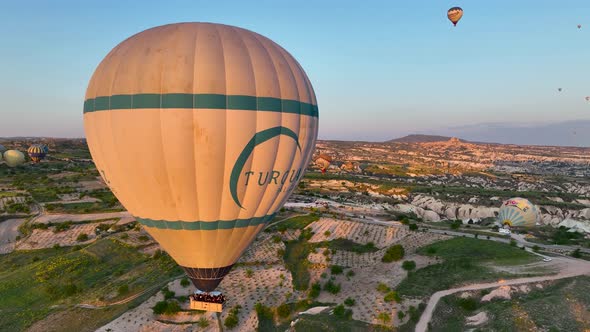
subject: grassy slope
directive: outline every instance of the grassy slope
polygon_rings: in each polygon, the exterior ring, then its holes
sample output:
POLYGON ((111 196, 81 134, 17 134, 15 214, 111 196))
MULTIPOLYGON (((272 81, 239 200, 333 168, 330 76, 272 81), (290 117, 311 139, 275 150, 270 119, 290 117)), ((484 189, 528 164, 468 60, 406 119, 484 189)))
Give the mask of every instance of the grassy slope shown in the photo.
POLYGON ((451 288, 466 282, 494 280, 500 278, 515 277, 515 275, 497 272, 482 265, 516 265, 529 263, 535 261, 536 257, 524 251, 506 244, 490 241, 461 237, 435 243, 420 249, 417 253, 432 256, 438 256, 444 259, 442 263, 431 265, 411 273, 400 284, 397 289, 401 295, 414 296, 428 296, 437 291, 451 288))
MULTIPOLYGON (((173 261, 167 257, 160 259, 153 259, 146 255, 139 253, 136 249, 110 239, 102 239, 76 252, 69 248, 49 249, 25 252, 17 252, 0 257, 0 312, 0 330, 13 331, 21 330, 52 313, 58 312, 78 303, 91 303, 105 297, 113 296, 109 301, 115 301, 140 292, 171 277, 180 273, 173 261), (130 290, 129 294, 117 295, 116 289, 123 284, 129 285, 130 290), (55 304, 61 307, 51 309, 55 304)), ((85 320, 85 325, 89 331, 117 316, 106 315, 97 309, 97 321, 90 317, 85 320)), ((64 328, 68 326, 68 320, 64 319, 60 326, 64 328)))
POLYGON ((473 315, 481 311, 486 311, 489 318, 488 322, 480 327, 484 330, 499 331, 532 330, 559 331, 581 331, 590 329, 590 322, 587 309, 590 305, 590 277, 584 276, 557 281, 543 289, 535 289, 526 294, 513 294, 512 300, 496 300, 486 303, 478 302, 478 308, 471 312, 460 307, 459 303, 460 299, 456 296, 450 296, 443 298, 437 307, 433 316, 432 331, 458 331, 467 329, 464 325, 465 318, 473 315))

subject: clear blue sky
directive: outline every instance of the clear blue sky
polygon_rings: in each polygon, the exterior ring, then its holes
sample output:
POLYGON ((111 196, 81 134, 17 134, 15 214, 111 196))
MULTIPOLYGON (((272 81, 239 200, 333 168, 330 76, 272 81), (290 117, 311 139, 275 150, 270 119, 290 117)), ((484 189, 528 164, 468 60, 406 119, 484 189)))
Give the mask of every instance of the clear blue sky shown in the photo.
POLYGON ((590 0, 556 0, 368 1, 108 1, 19 1, 3 1, 0 17, 0 136, 27 135, 69 137, 83 137, 82 106, 86 85, 97 64, 117 44, 131 35, 151 27, 174 22, 195 21, 217 22, 246 28, 267 36, 287 49, 301 63, 314 85, 320 107, 320 138, 383 140, 414 132, 428 132, 434 128, 459 126, 492 122, 547 123, 571 120, 590 120, 590 105, 583 98, 590 93, 590 0), (466 14, 455 29, 446 18, 446 9, 456 5, 462 6, 466 14))

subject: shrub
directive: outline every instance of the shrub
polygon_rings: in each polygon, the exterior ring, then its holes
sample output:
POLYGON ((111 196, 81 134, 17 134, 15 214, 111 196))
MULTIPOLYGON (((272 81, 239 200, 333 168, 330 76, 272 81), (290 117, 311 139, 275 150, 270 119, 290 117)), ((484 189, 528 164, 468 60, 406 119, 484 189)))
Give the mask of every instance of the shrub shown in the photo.
POLYGON ((148 236, 144 235, 142 235, 138 237, 138 240, 144 242, 145 242, 149 240, 148 236))
POLYGON ((161 301, 156 303, 156 305, 152 308, 154 314, 159 314, 157 315, 163 314, 167 315, 174 314, 180 311, 181 309, 179 304, 175 301, 161 301))
POLYGON ((404 248, 400 245, 395 245, 389 248, 388 248, 382 259, 382 262, 388 263, 401 260, 404 256, 404 248))
POLYGON ((353 270, 349 270, 348 272, 347 270, 346 276, 350 278, 351 277, 355 275, 355 272, 353 270))
POLYGON ((541 248, 537 245, 535 245, 532 247, 533 251, 538 252, 540 249, 541 248))
POLYGON ((412 224, 409 224, 409 230, 413 231, 417 231, 418 230, 418 226, 414 223, 410 223, 412 224))
POLYGON ((354 306, 356 302, 354 298, 348 297, 350 298, 347 298, 344 302, 345 305, 348 306, 354 306))
POLYGON ((323 279, 327 278, 327 272, 326 274, 325 272, 321 274, 320 277, 323 279))
POLYGON ((124 240, 129 238, 129 235, 126 233, 122 233, 124 234, 121 234, 120 238, 124 240))
POLYGON ((274 235, 272 238, 273 243, 277 243, 281 242, 282 238, 281 240, 281 236, 277 235, 274 235))
POLYGON ((253 275, 253 270, 249 269, 247 269, 246 272, 246 276, 247 278, 251 278, 253 275))
POLYGON ((517 242, 513 239, 511 239, 510 242, 510 246, 516 246, 517 244, 517 242))
POLYGON ((88 240, 89 238, 87 234, 83 233, 82 233, 80 234, 79 234, 76 240, 79 242, 84 242, 88 240))
POLYGON ((432 247, 428 247, 426 251, 428 253, 426 254, 432 255, 436 253, 436 248, 432 247))
POLYGON ((180 282, 180 284, 181 286, 186 288, 187 287, 190 285, 190 282, 187 277, 183 277, 180 282))
POLYGON ((416 267, 416 263, 414 261, 410 260, 406 261, 405 260, 402 264, 402 268, 407 271, 410 271, 415 269, 416 267))
POLYGON ((57 243, 53 245, 54 250, 55 249, 59 249, 60 248, 60 244, 58 243, 57 243))
POLYGON ((209 322, 205 317, 201 317, 198 321, 197 325, 201 328, 205 328, 209 326, 209 322))
POLYGON ((291 313, 291 308, 289 304, 283 303, 277 307, 277 314, 282 318, 288 318, 291 313))
POLYGON ((334 316, 338 317, 342 319, 351 319, 352 317, 352 310, 348 309, 345 308, 344 305, 340 304, 341 305, 336 306, 333 311, 334 316))
POLYGON ((343 272, 343 268, 340 266, 336 265, 332 265, 331 268, 331 274, 333 275, 337 275, 342 273, 343 272))
POLYGON ((324 234, 324 236, 329 237, 331 234, 331 232, 329 231, 325 231, 324 234))

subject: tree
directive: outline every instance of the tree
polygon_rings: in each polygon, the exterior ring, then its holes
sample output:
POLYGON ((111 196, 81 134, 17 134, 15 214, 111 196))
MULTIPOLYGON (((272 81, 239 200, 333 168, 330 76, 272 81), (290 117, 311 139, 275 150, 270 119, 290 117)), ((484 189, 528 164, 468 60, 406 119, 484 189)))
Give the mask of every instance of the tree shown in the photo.
POLYGON ((575 249, 571 254, 572 257, 577 258, 581 258, 581 256, 582 256, 579 248, 577 249, 575 249))
POLYGON ((76 240, 79 242, 84 242, 88 240, 89 238, 87 234, 83 233, 82 233, 80 234, 79 234, 76 240))
POLYGON ((321 289, 321 285, 319 282, 315 282, 317 283, 312 284, 311 288, 308 294, 309 298, 316 298, 320 295, 321 289))
POLYGON ((333 275, 337 275, 342 273, 343 272, 343 268, 340 266, 336 265, 332 265, 331 268, 331 274, 333 275))
POLYGON ((336 284, 331 280, 329 280, 324 286, 324 290, 325 290, 332 294, 336 294, 340 292, 341 288, 341 286, 340 284, 336 284))
POLYGON ((384 312, 380 312, 376 318, 383 322, 384 326, 385 325, 391 321, 391 317, 388 313, 384 312))
POLYGON ((354 306, 356 302, 354 298, 348 297, 344 302, 345 305, 348 306, 354 306))
POLYGON ((405 260, 402 264, 402 268, 407 271, 415 270, 416 264, 414 261, 410 260, 406 261, 405 260))
POLYGON ((291 313, 291 307, 286 303, 284 303, 277 307, 277 312, 280 318, 288 318, 291 313))
POLYGON ((180 282, 180 284, 181 286, 186 288, 187 287, 191 284, 190 283, 187 277, 183 277, 180 282))
POLYGON ((129 286, 126 284, 122 285, 118 288, 118 294, 121 295, 127 294, 129 291, 129 286))
POLYGON ((394 301, 398 303, 401 302, 401 299, 398 293, 394 291, 389 291, 384 297, 384 301, 389 303, 394 301))
POLYGON ((404 247, 398 244, 388 248, 382 259, 382 262, 388 263, 401 260, 404 256, 404 247))

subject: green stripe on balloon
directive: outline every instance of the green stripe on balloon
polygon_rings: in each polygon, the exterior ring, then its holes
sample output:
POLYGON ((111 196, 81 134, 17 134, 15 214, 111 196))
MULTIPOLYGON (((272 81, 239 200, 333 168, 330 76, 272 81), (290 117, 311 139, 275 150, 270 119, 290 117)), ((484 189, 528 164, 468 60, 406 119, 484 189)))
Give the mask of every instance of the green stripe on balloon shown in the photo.
POLYGON ((242 228, 252 226, 256 226, 262 224, 266 224, 274 218, 276 214, 272 214, 261 217, 256 217, 248 219, 222 220, 212 221, 178 221, 156 220, 145 218, 135 218, 138 222, 145 226, 161 229, 180 230, 203 230, 210 231, 222 229, 229 229, 242 228))
POLYGON ((297 134, 290 129, 282 126, 278 126, 264 130, 255 134, 243 149, 235 163, 230 178, 230 192, 235 203, 241 208, 243 207, 238 197, 237 186, 242 170, 250 156, 253 152, 255 147, 275 137, 282 135, 292 138, 296 143, 300 152, 302 147, 300 146, 297 134))
POLYGON ((260 97, 241 95, 204 94, 167 93, 169 94, 143 94, 123 95, 101 96, 94 98, 87 99, 84 103, 83 113, 113 110, 140 109, 222 109, 277 112, 295 114, 318 117, 318 106, 300 101, 270 97, 260 97))

